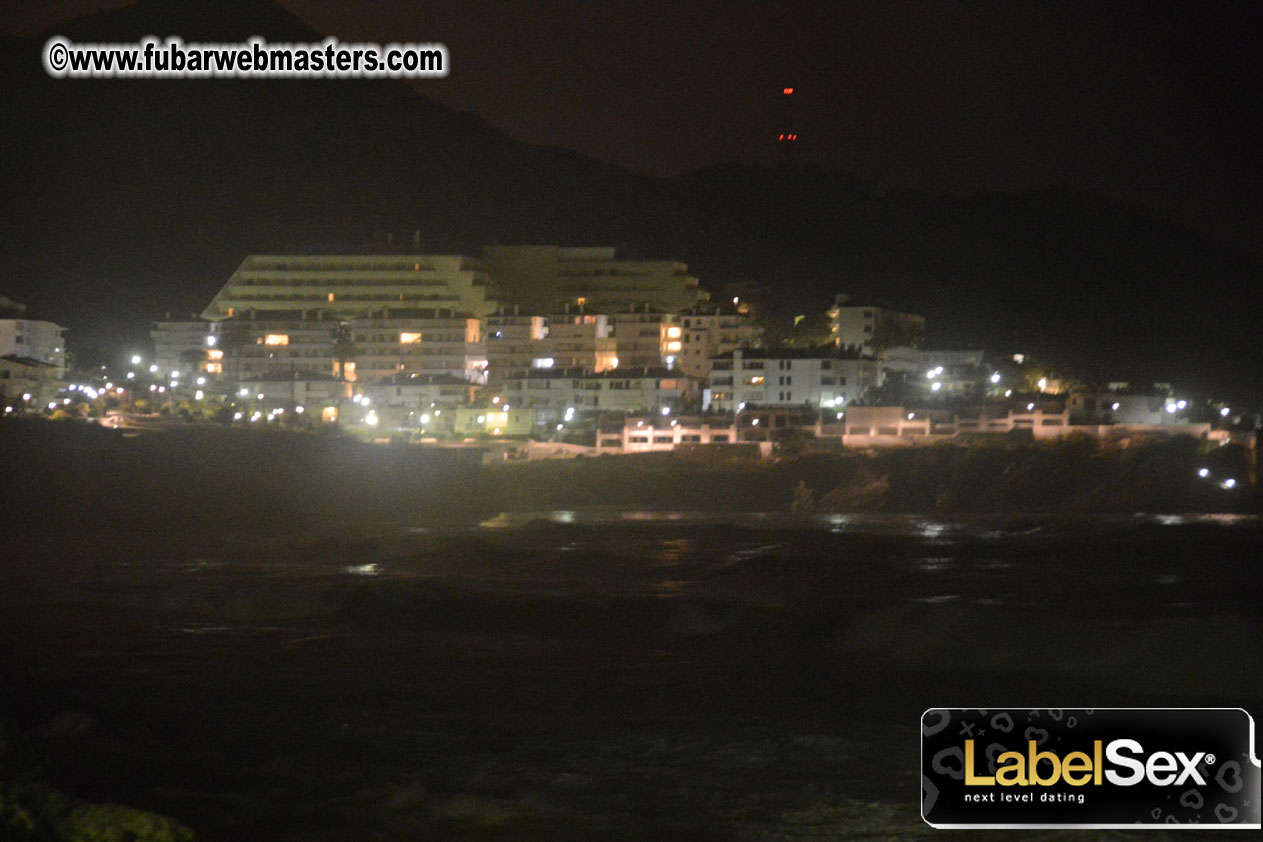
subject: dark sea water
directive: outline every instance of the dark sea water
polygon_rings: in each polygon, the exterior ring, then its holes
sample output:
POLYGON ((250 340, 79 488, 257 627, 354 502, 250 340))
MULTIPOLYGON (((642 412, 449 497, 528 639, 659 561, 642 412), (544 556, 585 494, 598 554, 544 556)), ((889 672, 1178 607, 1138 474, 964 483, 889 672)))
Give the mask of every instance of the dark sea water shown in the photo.
POLYGON ((918 719, 927 707, 1239 706, 1263 714, 1263 521, 1239 516, 1038 517, 949 521, 907 516, 696 515, 670 512, 554 512, 500 516, 474 528, 406 529, 373 539, 260 541, 230 538, 196 547, 155 537, 26 539, 10 547, 0 568, 0 714, 18 722, 37 748, 54 784, 79 796, 143 806, 179 818, 206 840, 609 839, 769 840, 946 837, 919 822, 918 719))

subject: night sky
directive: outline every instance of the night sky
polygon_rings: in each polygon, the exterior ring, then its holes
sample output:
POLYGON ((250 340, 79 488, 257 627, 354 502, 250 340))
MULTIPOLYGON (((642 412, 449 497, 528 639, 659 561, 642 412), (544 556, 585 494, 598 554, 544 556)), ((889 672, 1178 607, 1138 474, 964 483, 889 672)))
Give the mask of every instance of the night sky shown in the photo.
MULTIPOLYGON (((315 27, 345 40, 444 42, 452 55, 451 76, 417 84, 426 95, 459 110, 471 112, 514 137, 540 145, 565 147, 643 172, 667 176, 721 162, 772 163, 781 87, 793 85, 801 162, 855 174, 881 190, 987 191, 1045 187, 1077 187, 1140 206, 1258 253, 1263 236, 1259 143, 1261 81, 1256 54, 1263 35, 1263 6, 1257 3, 1110 2, 1106 3, 975 2, 769 3, 697 2, 380 2, 350 6, 338 0, 281 0, 283 5, 315 27)), ((41 6, 6 0, 0 4, 4 34, 31 35, 77 14, 127 3, 75 0, 41 6)))

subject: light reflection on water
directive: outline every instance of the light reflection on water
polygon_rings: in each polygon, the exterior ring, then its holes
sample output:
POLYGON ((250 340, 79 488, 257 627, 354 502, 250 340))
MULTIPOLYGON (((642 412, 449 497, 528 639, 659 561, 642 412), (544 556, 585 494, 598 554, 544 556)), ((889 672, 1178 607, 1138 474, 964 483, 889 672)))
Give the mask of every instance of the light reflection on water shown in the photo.
MULTIPOLYGON (((895 514, 825 514, 807 518, 784 513, 723 513, 600 509, 504 513, 480 525, 421 533, 401 529, 391 540, 333 548, 319 563, 322 575, 364 577, 366 587, 391 587, 393 582, 451 580, 481 590, 511 588, 520 593, 719 596, 756 604, 770 593, 778 600, 894 601, 960 598, 969 604, 1042 603, 1055 594, 1078 611, 1088 587, 1096 602, 1107 589, 1140 609, 1173 605, 1176 587, 1180 604, 1239 604, 1249 592, 1238 580, 1254 581, 1259 567, 1240 564, 1239 546, 1258 534, 1261 520, 1252 516, 1003 516, 954 519, 895 514), (1208 545, 1219 541, 1222 535, 1230 562, 1208 545)), ((244 578, 302 579, 322 553, 318 546, 310 555, 279 552, 259 558, 230 551, 169 560, 170 569, 182 576, 218 584, 244 578)))
MULTIPOLYGON (((834 775, 848 738, 856 741, 856 779, 871 780, 873 761, 908 743, 902 718, 893 734, 871 735, 873 711, 918 712, 947 690, 983 688, 1017 674, 1056 697, 1064 685, 1145 693, 1155 703, 1259 699, 1260 568, 1251 554, 1260 521, 1250 516, 948 519, 898 515, 761 515, 567 510, 503 515, 475 529, 436 530, 405 539, 280 548, 224 547, 105 578, 96 567, 79 572, 83 602, 99 601, 125 623, 125 635, 105 636, 95 628, 98 614, 67 602, 63 576, 36 584, 49 610, 27 610, 25 617, 69 654, 65 686, 78 688, 92 669, 104 686, 148 669, 161 708, 190 721, 181 704, 189 698, 244 699, 247 713, 261 684, 277 702, 310 707, 327 698, 329 721, 340 727, 351 708, 374 722, 353 737, 381 733, 385 751, 366 741, 354 745, 393 781, 415 775, 416 757, 440 757, 439 768, 475 769, 500 798, 501 779, 546 793, 548 810, 570 797, 555 770, 576 769, 593 774, 592 798, 626 805, 628 772, 689 791, 734 798, 714 810, 723 813, 755 793, 770 810, 766 824, 780 839, 832 832, 843 800, 833 790, 810 789, 808 801, 826 803, 808 824, 777 825, 806 779, 847 791, 834 775), (493 756, 482 743, 469 749, 472 761, 454 755, 469 709, 486 697, 490 716, 538 705, 547 728, 521 732, 526 751, 493 756), (787 739, 734 729, 744 717, 783 725, 787 739), (593 741, 577 736, 559 749, 551 741, 590 714, 593 741), (797 730, 857 699, 816 737, 797 730), (673 735, 650 723, 686 717, 687 727, 673 735), (348 705, 345 686, 367 688, 348 705), (160 629, 162 640, 136 638, 148 629, 160 629), (900 679, 884 684, 881 676, 897 667, 900 679)), ((327 746, 330 730, 313 718, 311 729, 287 731, 296 744, 327 746)), ((880 780, 914 781, 914 759, 893 764, 880 780)), ((854 804, 855 817, 873 812, 867 800, 854 804)), ((271 709, 262 707, 253 722, 271 722, 271 709)), ((974 704, 986 692, 957 693, 974 704)))
POLYGON ((948 528, 945 524, 931 521, 921 521, 916 524, 916 531, 919 536, 933 543, 938 543, 940 539, 947 533, 948 528))

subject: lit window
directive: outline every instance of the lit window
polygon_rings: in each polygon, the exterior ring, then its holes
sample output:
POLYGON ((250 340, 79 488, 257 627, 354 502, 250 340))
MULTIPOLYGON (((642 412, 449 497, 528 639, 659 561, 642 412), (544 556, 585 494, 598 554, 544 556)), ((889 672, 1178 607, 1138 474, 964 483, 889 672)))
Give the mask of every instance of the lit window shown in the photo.
POLYGON ((666 334, 669 339, 678 339, 681 335, 681 329, 677 326, 672 326, 667 328, 666 334))
POLYGON ((400 332, 400 344, 410 344, 422 342, 422 334, 419 332, 400 332))
POLYGON ((677 341, 674 341, 666 343, 666 350, 671 353, 680 353, 682 346, 681 342, 677 341))
POLYGON ((218 374, 222 373, 222 364, 218 363, 208 363, 206 367, 206 372, 213 374, 218 374))
POLYGON ((212 349, 207 352, 209 360, 221 360, 223 357, 223 351, 219 349, 212 349))
POLYGON ((285 334, 267 334, 264 340, 264 344, 271 346, 283 346, 289 344, 289 337, 285 334))

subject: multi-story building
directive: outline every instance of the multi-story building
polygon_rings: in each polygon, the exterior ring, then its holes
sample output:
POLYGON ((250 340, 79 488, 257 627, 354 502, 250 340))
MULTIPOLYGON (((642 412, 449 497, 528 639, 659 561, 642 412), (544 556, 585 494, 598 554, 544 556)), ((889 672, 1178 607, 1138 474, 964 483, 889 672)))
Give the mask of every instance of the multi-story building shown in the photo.
POLYGON ((196 323, 158 323, 153 330, 162 369, 180 369, 208 338, 219 341, 205 359, 205 371, 221 368, 228 377, 255 378, 333 373, 342 380, 372 381, 402 374, 451 375, 478 382, 536 368, 584 368, 598 373, 621 365, 614 321, 603 312, 602 302, 619 311, 626 366, 661 366, 665 347, 679 348, 681 338, 663 336, 670 312, 706 299, 683 264, 667 261, 621 261, 613 248, 505 247, 487 247, 485 260, 449 255, 253 255, 246 258, 202 313, 213 324, 208 330, 196 323), (511 316, 498 297, 502 279, 518 301, 511 316), (541 315, 564 304, 563 313, 549 317, 541 315))
POLYGON ((678 356, 681 346, 681 340, 673 316, 659 309, 645 305, 634 306, 610 314, 609 318, 620 367, 661 367, 668 354, 678 356), (668 333, 675 333, 675 337, 669 337, 668 333))
POLYGON ((598 374, 586 369, 537 369, 521 375, 510 376, 503 383, 500 392, 502 403, 514 407, 523 407, 540 411, 540 423, 547 423, 555 416, 563 416, 570 410, 577 412, 637 412, 675 410, 684 402, 695 398, 697 383, 679 371, 653 368, 609 370, 598 374))
POLYGON ((12 357, 40 362, 64 371, 66 364, 64 337, 65 328, 52 322, 22 318, 0 318, 0 357, 12 357))
POLYGON ((735 308, 716 305, 700 305, 678 314, 673 325, 667 327, 664 345, 664 360, 679 367, 686 375, 701 380, 709 375, 710 359, 742 348, 759 348, 762 344, 762 327, 750 315, 735 308))
POLYGON ((547 318, 539 315, 521 315, 516 308, 511 312, 499 311, 483 318, 483 329, 488 367, 488 383, 497 384, 507 375, 524 373, 532 368, 553 366, 555 362, 549 355, 545 343, 548 333, 547 318))
POLYGON ((565 247, 543 245, 539 246, 487 246, 482 249, 483 262, 502 289, 506 300, 534 312, 550 312, 564 303, 610 312, 622 310, 632 305, 648 305, 666 312, 677 312, 708 300, 707 294, 699 288, 698 278, 689 275, 686 264, 667 260, 653 261, 620 259, 614 247, 565 247))
POLYGON ((324 377, 303 377, 280 379, 252 379, 241 381, 237 386, 235 397, 250 404, 255 410, 266 413, 276 410, 305 414, 310 412, 313 418, 331 420, 337 417, 336 408, 348 395, 350 385, 324 375, 324 377))
POLYGON ((445 374, 479 382, 485 378, 486 361, 478 317, 494 312, 498 304, 494 286, 481 262, 459 255, 253 255, 246 258, 204 311, 203 318, 222 323, 220 349, 227 355, 227 373, 239 379, 332 373, 344 380, 377 380, 402 374, 445 374))
POLYGON ((872 355, 887 348, 898 346, 915 346, 925 329, 925 319, 921 316, 874 306, 849 305, 847 295, 840 294, 835 297, 834 305, 827 313, 830 323, 830 333, 835 346, 841 349, 855 349, 866 355, 872 355))
POLYGON ((1 411, 7 414, 27 408, 40 408, 58 397, 63 384, 60 378, 65 370, 52 364, 29 358, 10 355, 0 357, 0 401, 3 405, 1 411))
POLYGON ((1141 391, 1125 389, 1117 391, 1071 391, 1068 396, 1067 406, 1076 423, 1139 425, 1168 425, 1187 422, 1187 403, 1172 397, 1169 391, 1141 391))
POLYGON ((207 352, 216 356, 209 364, 223 366, 222 372, 230 381, 243 383, 252 381, 327 377, 335 374, 334 347, 338 322, 318 319, 302 319, 298 313, 271 312, 269 318, 250 320, 236 317, 218 324, 216 346, 207 352))
MULTIPOLYGON (((991 383, 992 370, 984 365, 984 352, 980 350, 938 350, 920 349, 907 346, 897 346, 881 350, 877 354, 884 376, 901 378, 909 389, 908 398, 918 400, 923 398, 974 395, 980 392, 983 386, 991 383)), ((994 384, 997 390, 1007 386, 997 380, 994 384)))
POLYGON ((468 379, 439 374, 435 375, 405 375, 382 381, 360 385, 359 391, 375 407, 402 407, 422 413, 432 410, 449 410, 468 405, 472 401, 474 386, 468 379))
POLYGON ((548 316, 548 335, 541 343, 538 368, 579 368, 598 373, 618 367, 621 363, 607 315, 592 311, 585 307, 574 308, 567 306, 563 312, 548 316))
POLYGON ((740 349, 710 359, 709 387, 703 400, 705 408, 723 411, 760 406, 807 406, 823 408, 841 407, 859 400, 882 383, 878 361, 832 351, 783 349, 772 350, 740 349))
POLYGON ((370 382, 408 374, 453 376, 480 383, 485 379, 486 360, 479 319, 449 311, 386 309, 375 316, 348 321, 301 317, 299 313, 270 312, 268 319, 231 319, 218 324, 216 350, 224 354, 225 375, 234 380, 269 379, 304 376, 334 376, 347 381, 370 382))
POLYGON ((222 354, 216 354, 213 361, 210 353, 215 347, 214 329, 217 324, 204 320, 184 321, 158 321, 152 323, 150 333, 154 348, 153 363, 163 372, 178 371, 182 372, 207 371, 210 364, 222 361, 222 354))
POLYGON ((357 379, 370 382, 409 374, 453 376, 472 382, 485 382, 487 362, 480 319, 448 311, 389 310, 374 318, 358 319, 350 323, 357 379))
POLYGON ((481 262, 461 255, 248 255, 202 313, 203 318, 216 321, 239 316, 247 319, 266 318, 266 313, 275 311, 298 312, 303 319, 350 320, 374 316, 386 309, 445 309, 481 316, 494 312, 499 304, 494 283, 481 262))

